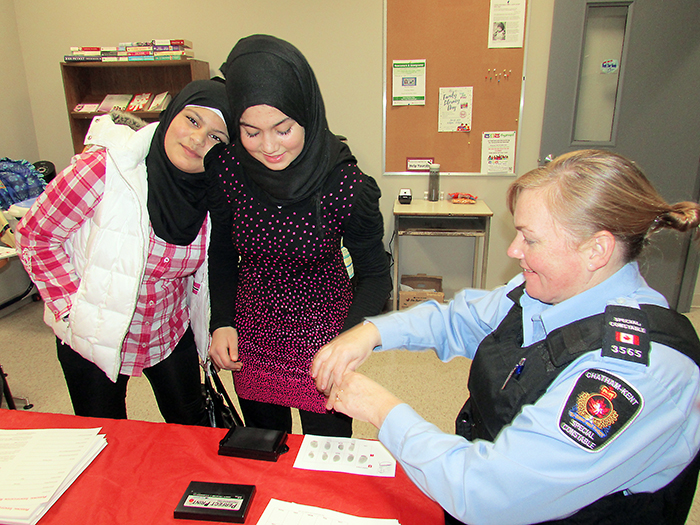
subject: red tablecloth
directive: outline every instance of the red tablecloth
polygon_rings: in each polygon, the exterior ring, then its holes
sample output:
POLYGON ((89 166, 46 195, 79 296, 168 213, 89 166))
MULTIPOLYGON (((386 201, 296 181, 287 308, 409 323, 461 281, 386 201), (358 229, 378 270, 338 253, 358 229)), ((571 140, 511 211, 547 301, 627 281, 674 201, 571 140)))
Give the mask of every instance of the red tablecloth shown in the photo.
POLYGON ((218 456, 218 441, 225 435, 226 430, 159 423, 92 418, 11 410, 0 410, 0 429, 40 428, 90 428, 101 427, 108 444, 97 457, 42 518, 38 525, 57 524, 123 524, 212 523, 189 520, 174 520, 173 512, 190 481, 220 482, 256 485, 257 489, 246 523, 255 525, 271 498, 325 508, 358 516, 398 519, 401 525, 442 525, 444 521, 442 509, 417 489, 398 465, 395 479, 294 469, 293 464, 303 439, 302 435, 289 435, 289 451, 274 462, 218 456))

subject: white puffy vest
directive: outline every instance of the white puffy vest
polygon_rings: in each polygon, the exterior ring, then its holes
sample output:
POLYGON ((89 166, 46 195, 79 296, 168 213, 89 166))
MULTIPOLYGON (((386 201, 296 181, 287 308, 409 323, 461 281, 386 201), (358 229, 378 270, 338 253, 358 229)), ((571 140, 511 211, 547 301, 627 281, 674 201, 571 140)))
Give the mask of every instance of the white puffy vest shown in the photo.
MULTIPOLYGON (((81 355, 101 368, 112 381, 116 381, 121 365, 121 347, 130 325, 135 308, 146 263, 149 238, 149 218, 146 206, 147 198, 147 186, 145 161, 157 123, 153 123, 135 132, 126 126, 114 124, 110 116, 106 115, 94 118, 84 142, 107 148, 105 192, 92 220, 87 221, 72 235, 65 248, 81 280, 78 290, 73 298, 68 320, 57 320, 46 307, 44 319, 60 339, 81 355)), ((207 279, 207 260, 188 281, 187 287, 192 326, 201 360, 205 361, 209 345, 209 293, 207 279)), ((209 242, 209 227, 207 227, 207 247, 209 242)))

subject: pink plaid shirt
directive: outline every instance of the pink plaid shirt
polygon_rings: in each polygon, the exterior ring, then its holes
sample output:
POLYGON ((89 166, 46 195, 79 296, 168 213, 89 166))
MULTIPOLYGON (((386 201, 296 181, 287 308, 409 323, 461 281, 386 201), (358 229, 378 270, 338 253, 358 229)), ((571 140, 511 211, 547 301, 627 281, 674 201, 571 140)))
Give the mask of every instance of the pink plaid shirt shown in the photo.
MULTIPOLYGON (((32 209, 21 222, 16 233, 16 242, 23 263, 52 313, 59 319, 70 312, 72 295, 76 293, 80 280, 63 247, 64 242, 87 220, 93 216, 102 198, 105 186, 105 152, 103 148, 92 147, 73 158, 71 164, 49 184, 32 209)), ((167 243, 156 236, 149 224, 149 238, 148 255, 139 294, 130 327, 122 345, 121 375, 139 376, 144 368, 151 367, 166 358, 183 335, 189 323, 189 310, 186 304, 187 278, 204 262, 206 245, 204 225, 194 242, 188 246, 179 246, 167 243)))

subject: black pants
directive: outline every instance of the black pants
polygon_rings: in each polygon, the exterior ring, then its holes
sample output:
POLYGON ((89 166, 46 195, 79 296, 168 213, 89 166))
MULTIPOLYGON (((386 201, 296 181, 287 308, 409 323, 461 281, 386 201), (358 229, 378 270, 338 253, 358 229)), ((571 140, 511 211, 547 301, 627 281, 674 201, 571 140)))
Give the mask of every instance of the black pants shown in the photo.
MULTIPOLYGON (((291 434, 292 428, 292 415, 289 407, 248 400, 239 398, 241 408, 246 426, 285 431, 291 434)), ((352 419, 344 414, 336 413, 327 413, 323 414, 299 410, 303 433, 323 436, 352 437, 352 419)))
MULTIPOLYGON (((201 385, 200 367, 192 330, 189 327, 171 354, 163 361, 143 371, 151 385, 160 411, 166 423, 174 423, 208 426, 208 422, 201 385)), ((126 419, 126 393, 129 376, 120 374, 114 384, 98 366, 84 358, 57 338, 57 353, 67 384, 75 414, 81 416, 121 419, 126 419)))

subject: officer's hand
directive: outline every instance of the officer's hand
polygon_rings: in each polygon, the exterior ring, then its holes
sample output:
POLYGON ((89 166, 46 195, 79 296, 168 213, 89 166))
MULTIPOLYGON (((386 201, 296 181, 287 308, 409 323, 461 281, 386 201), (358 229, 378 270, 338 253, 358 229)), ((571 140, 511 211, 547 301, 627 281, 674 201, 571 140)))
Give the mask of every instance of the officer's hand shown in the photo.
POLYGON ((402 402, 378 383, 357 372, 348 372, 342 379, 339 385, 334 385, 327 400, 326 408, 341 412, 355 419, 371 423, 375 428, 380 428, 389 412, 396 406, 402 402))
POLYGON ((381 344, 381 337, 377 328, 371 323, 364 323, 356 326, 338 336, 321 348, 314 358, 311 369, 311 376, 315 379, 317 389, 328 396, 334 383, 340 382, 346 372, 356 370, 369 356, 374 348, 381 344))

